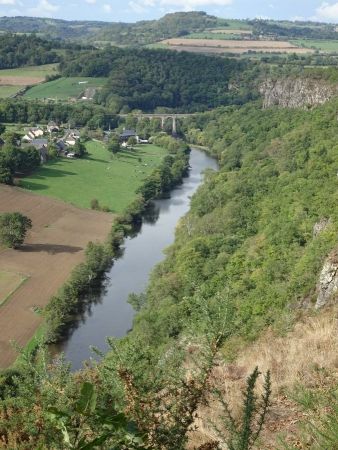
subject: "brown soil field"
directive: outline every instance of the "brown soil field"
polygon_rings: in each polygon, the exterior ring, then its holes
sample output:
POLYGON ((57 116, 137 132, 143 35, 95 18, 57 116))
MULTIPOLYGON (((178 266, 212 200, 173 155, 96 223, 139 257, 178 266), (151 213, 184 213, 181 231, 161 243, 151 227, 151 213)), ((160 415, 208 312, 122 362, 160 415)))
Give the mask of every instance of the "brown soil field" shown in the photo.
POLYGON ((0 85, 13 86, 25 86, 38 84, 44 81, 44 77, 36 77, 6 76, 0 76, 0 85))
POLYGON ((245 53, 249 51, 272 53, 276 52, 281 53, 297 53, 301 54, 314 52, 312 49, 300 48, 286 41, 256 41, 252 40, 248 41, 244 40, 226 40, 192 39, 173 38, 161 41, 161 44, 167 45, 172 49, 181 51, 185 51, 209 53, 222 53, 226 52, 237 53, 245 53))
POLYGON ((84 249, 89 241, 104 241, 110 231, 113 219, 112 214, 78 208, 60 201, 30 193, 18 188, 0 185, 0 213, 18 211, 31 218, 33 226, 28 235, 25 243, 20 250, 7 249, 0 251, 0 271, 21 274, 28 278, 9 298, 4 305, 0 306, 0 368, 6 368, 15 361, 17 355, 10 342, 15 341, 21 346, 26 345, 33 336, 36 330, 42 321, 41 317, 34 312, 35 307, 45 307, 51 297, 68 278, 72 269, 84 259, 84 249))

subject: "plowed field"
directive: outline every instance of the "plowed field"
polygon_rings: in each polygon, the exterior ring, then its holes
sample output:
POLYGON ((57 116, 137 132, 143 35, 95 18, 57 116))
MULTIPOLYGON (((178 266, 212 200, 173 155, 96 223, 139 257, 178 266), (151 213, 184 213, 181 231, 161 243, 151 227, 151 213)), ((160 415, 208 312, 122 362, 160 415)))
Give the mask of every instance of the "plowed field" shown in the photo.
POLYGON ((17 356, 11 345, 10 341, 14 341, 23 346, 29 342, 41 322, 41 317, 34 312, 35 307, 42 307, 46 306, 50 298, 67 279, 72 269, 84 259, 84 249, 89 241, 104 241, 110 230, 113 218, 112 214, 77 208, 73 206, 54 199, 33 194, 17 188, 0 185, 0 213, 18 211, 30 217, 33 223, 33 227, 28 234, 25 245, 19 250, 7 249, 0 251, 0 272, 18 274, 28 278, 6 301, 0 308, 0 369, 9 366, 17 356))
POLYGON ((248 40, 199 39, 175 38, 162 40, 160 44, 165 44, 171 49, 181 51, 186 51, 204 53, 223 53, 227 52, 236 53, 245 53, 251 51, 266 53, 295 53, 300 54, 313 52, 313 50, 305 48, 300 48, 286 41, 248 40))

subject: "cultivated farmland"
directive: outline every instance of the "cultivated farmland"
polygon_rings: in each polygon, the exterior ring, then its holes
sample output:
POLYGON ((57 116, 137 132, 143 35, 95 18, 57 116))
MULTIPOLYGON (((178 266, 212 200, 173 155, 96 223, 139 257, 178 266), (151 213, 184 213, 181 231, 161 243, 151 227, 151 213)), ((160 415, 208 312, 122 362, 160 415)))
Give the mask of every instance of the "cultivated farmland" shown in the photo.
POLYGON ((47 64, 49 65, 36 66, 32 66, 13 69, 8 69, 0 70, 0 96, 2 98, 11 96, 15 94, 26 87, 26 86, 35 85, 43 82, 47 75, 55 75, 57 72, 57 64, 47 64))
POLYGON ((287 41, 249 40, 236 40, 214 39, 198 39, 176 38, 161 41, 161 44, 167 45, 167 48, 180 51, 187 51, 205 53, 224 53, 228 52, 233 53, 246 53, 252 51, 263 53, 294 53, 301 54, 314 52, 312 49, 300 48, 287 41))
POLYGON ((27 344, 42 321, 41 316, 36 313, 36 309, 45 307, 51 297, 67 279, 72 269, 84 259, 84 249, 89 241, 98 241, 103 242, 110 231, 113 218, 112 214, 88 210, 83 210, 57 200, 33 194, 18 188, 0 185, 0 213, 5 212, 19 211, 32 219, 33 227, 27 237, 26 243, 21 250, 6 249, 0 252, 0 300, 5 301, 0 307, 0 368, 8 367, 16 358, 16 354, 9 341, 14 340, 23 346, 27 344))
POLYGON ((44 81, 47 75, 55 75, 57 72, 57 64, 47 64, 43 66, 35 66, 21 67, 17 69, 8 69, 0 70, 0 98, 10 97, 23 89, 27 86, 29 86, 41 83, 44 81))
POLYGON ((164 149, 151 145, 142 145, 133 150, 124 150, 114 157, 101 142, 87 142, 88 156, 78 159, 62 158, 41 167, 30 176, 21 180, 22 187, 43 195, 54 197, 81 207, 89 208, 92 199, 97 199, 101 206, 106 206, 114 212, 122 212, 135 197, 135 192, 147 175, 151 173, 166 153, 164 149))
POLYGON ((78 98, 87 90, 94 90, 104 85, 106 81, 106 78, 71 77, 69 78, 61 78, 33 87, 26 92, 24 96, 27 98, 38 99, 46 99, 65 100, 71 98, 78 98))

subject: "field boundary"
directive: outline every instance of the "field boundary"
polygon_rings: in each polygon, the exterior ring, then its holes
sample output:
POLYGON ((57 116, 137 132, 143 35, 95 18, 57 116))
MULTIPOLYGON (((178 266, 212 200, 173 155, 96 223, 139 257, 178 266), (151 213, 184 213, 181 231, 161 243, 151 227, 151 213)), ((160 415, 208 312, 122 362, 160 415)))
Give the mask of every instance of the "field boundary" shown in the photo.
MULTIPOLYGON (((18 285, 12 290, 2 299, 0 299, 0 310, 1 312, 1 307, 3 307, 14 293, 29 279, 29 276, 24 275, 19 273, 18 276, 19 274, 22 278, 18 285)), ((4 271, 3 271, 1 272, 6 272, 4 271)))

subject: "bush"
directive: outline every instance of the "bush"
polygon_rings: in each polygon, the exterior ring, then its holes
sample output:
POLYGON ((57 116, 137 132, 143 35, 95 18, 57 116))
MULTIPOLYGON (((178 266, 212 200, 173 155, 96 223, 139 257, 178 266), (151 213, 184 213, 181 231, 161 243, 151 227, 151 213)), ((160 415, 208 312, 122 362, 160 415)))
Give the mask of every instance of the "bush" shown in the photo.
POLYGON ((99 201, 95 198, 91 200, 90 205, 91 209, 96 210, 100 210, 100 208, 99 201))

